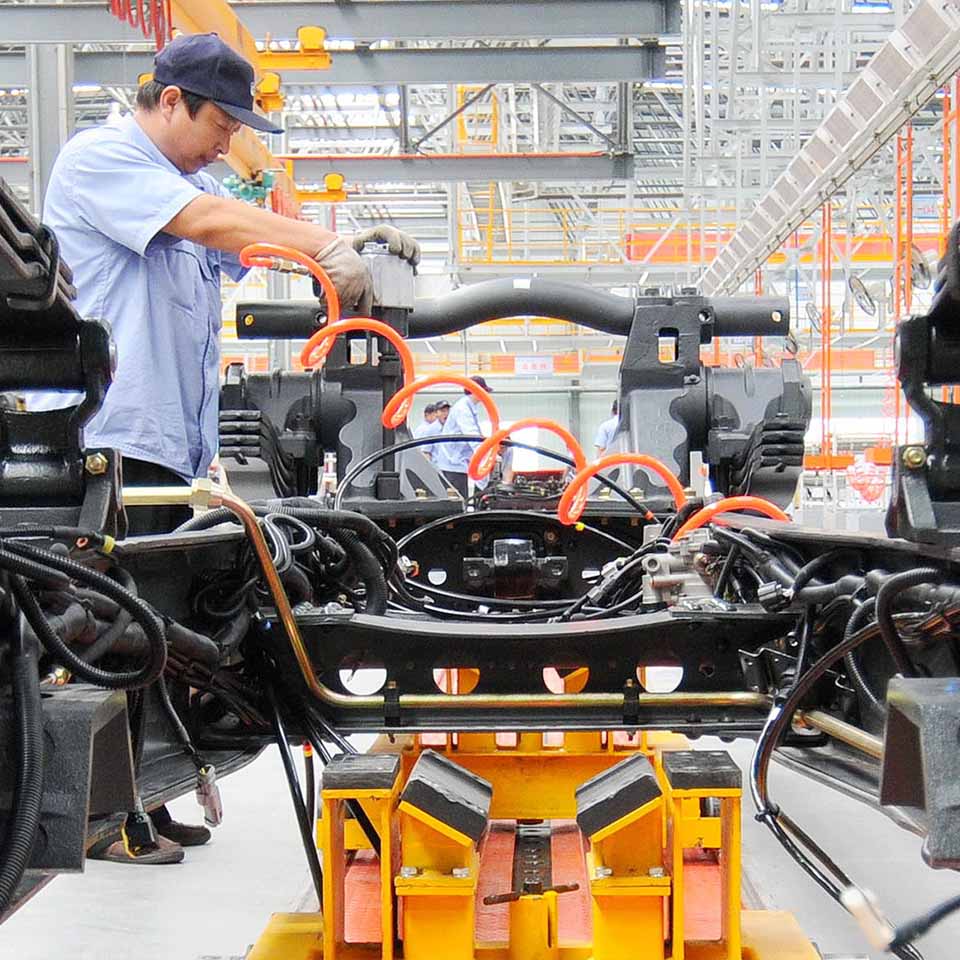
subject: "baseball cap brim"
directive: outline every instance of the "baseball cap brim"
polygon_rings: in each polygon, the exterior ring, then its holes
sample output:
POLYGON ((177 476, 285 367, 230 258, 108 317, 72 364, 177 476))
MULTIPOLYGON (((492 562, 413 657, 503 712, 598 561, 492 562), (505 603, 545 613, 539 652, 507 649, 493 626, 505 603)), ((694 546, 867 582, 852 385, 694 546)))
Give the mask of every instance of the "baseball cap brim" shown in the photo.
POLYGON ((230 116, 244 124, 262 132, 273 134, 282 134, 284 130, 275 126, 272 122, 251 110, 222 101, 214 100, 213 102, 230 116))

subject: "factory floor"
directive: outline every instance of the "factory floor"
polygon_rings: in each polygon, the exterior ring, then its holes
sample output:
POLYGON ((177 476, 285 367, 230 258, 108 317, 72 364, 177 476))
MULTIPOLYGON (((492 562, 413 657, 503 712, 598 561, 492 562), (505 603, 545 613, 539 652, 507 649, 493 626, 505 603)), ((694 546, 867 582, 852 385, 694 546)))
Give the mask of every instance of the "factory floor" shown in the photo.
MULTIPOLYGON (((221 784, 226 818, 207 846, 190 849, 180 866, 134 867, 90 861, 83 876, 60 876, 0 929, 0 960, 202 960, 240 958, 258 936, 272 912, 315 908, 278 754, 274 748, 221 784)), ((897 919, 905 919, 960 891, 960 876, 927 870, 919 857, 920 840, 898 829, 881 814, 777 766, 771 776, 772 792, 852 876, 877 893, 885 909, 897 919)), ((866 949, 854 923, 790 861, 766 829, 752 820, 750 800, 745 798, 744 838, 747 897, 766 907, 791 910, 826 957, 881 959, 866 949)), ((960 917, 946 922, 919 944, 926 960, 955 960, 960 954, 960 917)), ((200 815, 191 795, 170 805, 175 818, 199 823, 200 815)), ((728 749, 743 766, 749 761, 751 743, 725 745, 704 739, 697 746, 728 749)))

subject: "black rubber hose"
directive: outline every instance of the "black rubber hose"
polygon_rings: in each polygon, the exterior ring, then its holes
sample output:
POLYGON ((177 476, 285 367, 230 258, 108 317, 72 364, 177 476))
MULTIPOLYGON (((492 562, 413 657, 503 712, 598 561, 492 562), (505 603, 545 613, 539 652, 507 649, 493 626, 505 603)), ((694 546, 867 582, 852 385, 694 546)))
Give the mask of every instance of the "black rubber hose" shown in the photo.
MULTIPOLYGON (((850 680, 864 700, 868 709, 882 716, 884 712, 884 704, 874 692, 862 671, 858 659, 859 647, 850 649, 844 656, 844 661, 850 680)), ((876 604, 875 598, 869 598, 852 613, 847 623, 844 633, 844 641, 848 641, 856 632, 868 623, 873 615, 876 604)))
MULTIPOLYGON (((85 662, 60 640, 50 628, 36 599, 21 577, 13 575, 11 582, 21 608, 48 651, 74 673, 89 682, 111 689, 134 689, 147 686, 162 674, 166 660, 166 641, 162 622, 152 609, 114 581, 100 573, 64 557, 25 545, 7 542, 11 549, 27 552, 29 560, 38 559, 34 565, 46 564, 99 590, 122 605, 143 628, 150 643, 150 658, 139 670, 112 672, 103 670, 85 662)), ((5 558, 0 555, 0 566, 5 565, 5 558)))
POLYGON ((358 535, 351 530, 335 530, 332 535, 347 553, 354 570, 364 586, 366 595, 364 610, 365 614, 382 615, 386 613, 388 597, 387 584, 383 569, 368 546, 361 541, 358 535))
POLYGON ((605 333, 624 336, 629 333, 635 313, 634 299, 613 295, 582 284, 567 283, 533 278, 519 282, 513 279, 491 280, 465 286, 447 295, 430 300, 418 301, 408 319, 408 338, 415 339, 457 332, 488 321, 526 315, 544 315, 586 326, 605 333))
POLYGON ((848 574, 831 583, 820 585, 809 585, 794 593, 794 601, 806 605, 821 605, 841 596, 852 596, 865 585, 864 577, 854 574, 848 574))
POLYGON ((230 655, 236 647, 240 644, 247 634, 252 617, 251 611, 245 608, 240 610, 234 618, 215 635, 214 641, 225 656, 230 655))
MULTIPOLYGON (((92 645, 83 655, 83 659, 88 663, 95 663, 103 656, 112 651, 133 621, 131 612, 124 608, 119 608, 113 624, 103 631, 92 645)), ((138 595, 137 587, 134 578, 126 571, 119 567, 115 567, 111 572, 124 588, 134 596, 138 595)))
POLYGON ((793 589, 795 594, 802 590, 816 574, 827 566, 844 558, 850 557, 861 563, 862 558, 859 552, 846 548, 827 551, 812 560, 802 567, 796 575, 793 585, 793 589))
POLYGON ((323 908, 323 887, 321 867, 315 843, 312 823, 308 818, 292 754, 283 723, 276 694, 272 686, 268 685, 267 691, 272 713, 276 742, 280 752, 300 832, 302 843, 318 900, 319 908, 323 908))
POLYGON ((899 594, 912 587, 931 582, 939 582, 943 577, 942 571, 932 567, 920 567, 905 572, 893 575, 884 582, 877 593, 875 613, 881 634, 900 673, 905 677, 917 677, 917 672, 911 661, 894 622, 892 613, 894 601, 899 594))
POLYGON ((0 918, 8 910, 29 862, 39 829, 43 792, 43 718, 36 645, 25 639, 17 623, 12 628, 11 667, 14 714, 13 747, 17 765, 11 818, 0 848, 0 918))

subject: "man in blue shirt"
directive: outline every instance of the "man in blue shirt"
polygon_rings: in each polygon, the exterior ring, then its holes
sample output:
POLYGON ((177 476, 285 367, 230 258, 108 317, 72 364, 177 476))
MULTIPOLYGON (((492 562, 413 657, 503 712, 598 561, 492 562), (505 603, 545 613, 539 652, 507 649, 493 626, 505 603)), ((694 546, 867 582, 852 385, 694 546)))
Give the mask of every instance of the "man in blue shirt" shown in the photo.
MULTIPOLYGON (((386 242, 390 250, 415 264, 420 254, 415 241, 391 227, 378 227, 347 240, 314 223, 286 218, 234 199, 203 168, 229 151, 231 139, 243 124, 267 132, 282 132, 253 111, 253 68, 214 34, 178 37, 156 55, 153 79, 139 87, 136 114, 120 122, 81 132, 64 147, 54 165, 44 204, 43 221, 56 232, 64 260, 72 267, 80 315, 109 322, 117 351, 117 366, 102 408, 85 427, 85 448, 110 447, 120 450, 125 484, 180 484, 205 475, 217 450, 221 315, 220 272, 239 280, 245 272, 236 256, 243 247, 258 240, 285 244, 315 259, 328 273, 345 307, 369 311, 372 280, 357 251, 371 238, 386 242)), ((158 832, 167 839, 130 855, 119 840, 102 851, 104 859, 165 863, 183 859, 182 845, 204 844, 211 834, 205 828, 177 824, 162 807, 153 816, 158 832)), ((131 533, 176 526, 179 511, 168 507, 129 511, 131 533)), ((31 406, 42 409, 74 403, 78 398, 62 393, 31 398, 31 406)))
POLYGON ((413 437, 418 439, 423 437, 432 431, 433 426, 436 422, 436 405, 431 403, 426 405, 423 412, 424 418, 413 431, 413 437))
POLYGON ((603 456, 610 444, 616 432, 619 422, 619 402, 615 400, 612 405, 612 416, 601 423, 596 434, 594 443, 597 458, 603 456))
MULTIPOLYGON (((81 315, 109 322, 117 350, 117 368, 102 408, 85 428, 86 448, 112 447, 122 452, 124 481, 127 485, 178 483, 205 476, 217 450, 221 317, 220 272, 239 280, 245 272, 236 255, 254 241, 280 242, 314 258, 328 272, 346 308, 369 309, 372 279, 357 251, 371 235, 388 242, 391 250, 416 263, 420 252, 414 241, 392 228, 375 228, 348 241, 315 223, 287 218, 229 197, 220 184, 201 169, 229 151, 231 138, 244 124, 262 131, 281 132, 253 110, 253 68, 213 33, 178 37, 156 55, 153 79, 138 89, 136 114, 115 124, 80 132, 63 149, 53 167, 42 219, 57 234, 64 259, 73 270, 81 315)), ((178 518, 166 508, 149 508, 145 516, 130 512, 131 533, 171 526, 178 518)), ((62 395, 33 402, 34 407, 62 405, 76 401, 62 395)))
MULTIPOLYGON (((479 441, 473 442, 462 442, 437 443, 433 456, 434 462, 451 484, 465 499, 468 495, 468 477, 467 470, 471 456, 479 445, 479 441)), ((483 435, 479 416, 480 402, 470 391, 464 390, 465 395, 454 403, 444 424, 440 435, 466 434, 471 435, 483 435)), ((492 393, 485 380, 478 375, 470 378, 479 386, 488 392, 492 393)))

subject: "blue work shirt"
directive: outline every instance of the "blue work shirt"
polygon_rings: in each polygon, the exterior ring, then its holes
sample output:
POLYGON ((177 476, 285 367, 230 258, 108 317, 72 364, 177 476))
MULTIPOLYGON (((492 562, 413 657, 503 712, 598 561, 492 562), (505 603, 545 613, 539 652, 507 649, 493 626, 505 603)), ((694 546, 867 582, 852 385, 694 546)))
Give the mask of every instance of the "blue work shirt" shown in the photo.
MULTIPOLYGON (((42 219, 57 235, 64 261, 72 268, 78 293, 77 308, 82 317, 108 321, 117 350, 117 368, 102 407, 85 428, 85 447, 112 447, 131 457, 159 464, 187 479, 204 476, 217 450, 221 315, 220 270, 239 280, 245 272, 237 257, 162 232, 163 227, 202 193, 229 196, 209 173, 183 174, 169 161, 130 116, 119 122, 80 132, 67 143, 53 166, 42 219)), ((30 400, 31 409, 51 408, 73 402, 75 395, 48 394, 30 400)))
POLYGON ((428 421, 424 420, 413 430, 413 437, 418 439, 439 433, 442 428, 442 424, 438 420, 428 421))
MULTIPOLYGON (((477 435, 484 435, 478 415, 480 403, 467 394, 453 404, 440 435, 458 434, 477 435)), ((441 443, 431 448, 434 463, 440 470, 461 473, 466 473, 472 454, 480 444, 476 442, 463 442, 441 443)))
POLYGON ((605 452, 610 445, 619 424, 619 415, 614 415, 601 423, 597 431, 594 442, 594 446, 605 452))

